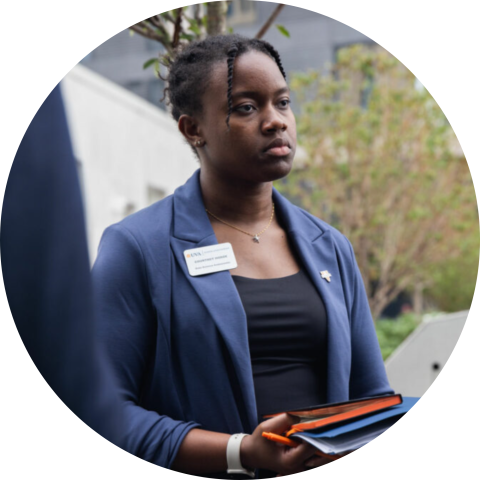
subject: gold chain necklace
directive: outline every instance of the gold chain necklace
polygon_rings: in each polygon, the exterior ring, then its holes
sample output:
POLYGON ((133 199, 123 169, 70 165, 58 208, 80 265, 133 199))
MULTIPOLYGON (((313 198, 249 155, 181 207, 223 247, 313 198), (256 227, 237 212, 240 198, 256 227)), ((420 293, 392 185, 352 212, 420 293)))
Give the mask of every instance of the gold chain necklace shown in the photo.
POLYGON ((260 243, 260 235, 262 234, 268 229, 272 222, 274 215, 274 209, 275 207, 273 201, 272 203, 272 213, 269 221, 266 227, 262 230, 256 234, 252 234, 226 222, 218 217, 212 213, 207 209, 206 210, 207 213, 220 222, 243 233, 252 237, 253 237, 253 241, 256 243, 260 243))

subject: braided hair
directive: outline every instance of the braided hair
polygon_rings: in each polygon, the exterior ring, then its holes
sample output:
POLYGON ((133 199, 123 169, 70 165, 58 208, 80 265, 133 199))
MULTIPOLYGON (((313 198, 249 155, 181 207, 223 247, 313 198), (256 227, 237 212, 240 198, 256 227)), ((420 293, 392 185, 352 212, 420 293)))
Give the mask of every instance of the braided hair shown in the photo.
POLYGON ((264 53, 272 58, 285 79, 286 75, 278 52, 272 45, 264 40, 247 38, 236 34, 234 35, 221 35, 208 37, 204 40, 191 43, 177 52, 175 57, 168 66, 169 71, 167 78, 168 85, 164 93, 172 107, 171 112, 174 119, 178 121, 182 114, 193 115, 202 113, 202 105, 201 100, 209 82, 209 77, 213 64, 226 60, 228 69, 227 80, 227 91, 228 113, 226 119, 227 128, 229 125, 229 120, 233 110, 232 93, 234 62, 237 57, 252 50, 264 53))

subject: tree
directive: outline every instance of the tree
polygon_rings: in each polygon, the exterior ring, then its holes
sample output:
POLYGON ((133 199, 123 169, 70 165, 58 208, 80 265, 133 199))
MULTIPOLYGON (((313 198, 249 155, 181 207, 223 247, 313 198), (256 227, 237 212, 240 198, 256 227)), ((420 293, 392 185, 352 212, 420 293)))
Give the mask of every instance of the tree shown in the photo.
POLYGON ((458 258, 445 260, 432 274, 433 283, 426 291, 427 296, 434 300, 439 309, 448 312, 452 312, 469 309, 473 298, 476 282, 479 258, 476 240, 473 236, 468 236, 462 244, 462 253, 458 258))
POLYGON ((278 186, 285 194, 315 215, 338 227, 352 242, 368 295, 373 316, 378 317, 387 304, 404 290, 420 292, 433 284, 444 262, 457 260, 467 247, 476 259, 469 267, 475 272, 478 266, 478 218, 475 195, 468 167, 454 134, 443 113, 426 89, 419 85, 412 73, 384 49, 357 45, 339 51, 337 62, 328 73, 313 72, 295 76, 291 86, 302 106, 302 112, 298 117, 299 141, 306 153, 306 161, 278 186))
MULTIPOLYGON (((195 4, 191 6, 181 7, 171 11, 164 12, 144 20, 130 27, 131 31, 161 44, 162 50, 157 58, 153 58, 144 63, 144 69, 153 66, 158 76, 162 64, 167 66, 174 56, 179 46, 209 36, 227 33, 227 21, 228 1, 218 1, 195 4)), ((269 17, 255 37, 261 39, 271 26, 283 8, 284 4, 277 4, 269 17)), ((276 25, 279 31, 286 36, 290 35, 283 25, 276 25)))

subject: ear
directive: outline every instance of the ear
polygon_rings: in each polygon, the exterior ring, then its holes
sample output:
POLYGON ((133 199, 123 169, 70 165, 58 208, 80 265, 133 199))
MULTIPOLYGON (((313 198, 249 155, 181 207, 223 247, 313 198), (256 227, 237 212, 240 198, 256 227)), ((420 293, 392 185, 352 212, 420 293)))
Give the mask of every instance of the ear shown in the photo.
POLYGON ((178 123, 178 129, 190 144, 190 145, 194 147, 198 147, 198 142, 204 143, 204 141, 200 134, 199 130, 199 126, 197 122, 194 117, 184 114, 179 117, 178 123))

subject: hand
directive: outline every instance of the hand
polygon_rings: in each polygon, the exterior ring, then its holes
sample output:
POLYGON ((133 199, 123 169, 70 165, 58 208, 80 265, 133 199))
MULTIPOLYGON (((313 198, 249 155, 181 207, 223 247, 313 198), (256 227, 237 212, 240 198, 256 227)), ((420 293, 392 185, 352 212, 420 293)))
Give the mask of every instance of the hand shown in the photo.
POLYGON ((306 443, 302 443, 296 447, 290 447, 278 444, 262 437, 263 431, 281 434, 290 429, 293 424, 298 422, 297 418, 287 414, 283 414, 261 423, 250 436, 245 437, 242 442, 240 452, 242 464, 245 468, 252 469, 260 468, 274 471, 281 475, 287 475, 296 473, 328 463, 330 460, 319 457, 315 455, 316 449, 312 446, 306 443))

